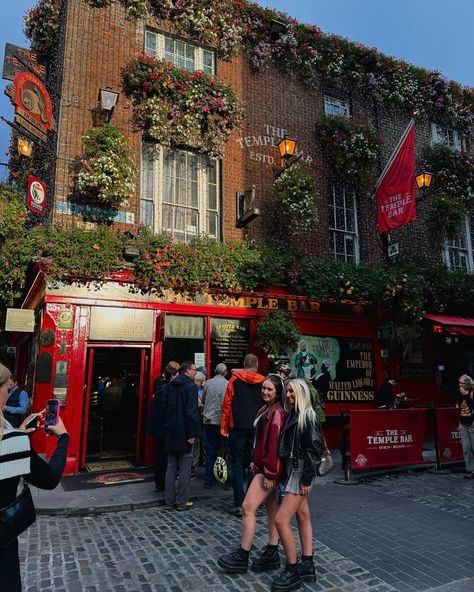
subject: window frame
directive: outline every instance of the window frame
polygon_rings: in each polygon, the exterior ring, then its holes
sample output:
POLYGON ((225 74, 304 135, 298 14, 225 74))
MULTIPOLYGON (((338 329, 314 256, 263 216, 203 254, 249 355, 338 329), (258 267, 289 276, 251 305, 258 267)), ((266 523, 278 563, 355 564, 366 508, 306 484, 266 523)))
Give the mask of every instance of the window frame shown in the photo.
POLYGON ((167 39, 173 41, 174 44, 179 43, 183 43, 185 47, 184 56, 186 55, 186 47, 192 47, 194 51, 194 70, 187 68, 190 71, 201 71, 213 76, 216 74, 217 63, 216 58, 216 53, 213 48, 197 45, 186 39, 182 38, 160 31, 155 30, 151 28, 146 28, 144 34, 144 48, 145 54, 165 60, 170 61, 178 67, 182 67, 186 68, 186 66, 178 65, 174 60, 170 60, 166 58, 165 44, 167 39), (149 34, 155 36, 155 48, 149 52, 147 42, 149 34), (205 68, 205 57, 206 53, 212 55, 212 67, 210 70, 205 68))
POLYGON ((466 139, 455 129, 445 127, 435 123, 431 123, 431 145, 441 144, 454 150, 461 151, 466 149, 466 139))
POLYGON ((323 95, 323 108, 324 114, 328 117, 340 116, 345 118, 350 119, 351 115, 350 106, 350 102, 348 97, 343 97, 337 96, 326 91, 323 95), (340 107, 345 109, 345 114, 328 112, 327 107, 329 108, 332 105, 337 107, 339 103, 340 107))
POLYGON ((461 247, 452 243, 450 244, 445 243, 443 250, 443 259, 449 271, 465 271, 469 273, 474 273, 474 257, 469 216, 466 214, 463 230, 462 228, 462 233, 465 243, 465 247, 461 247), (464 251, 466 255, 466 267, 452 266, 451 261, 451 253, 459 253, 464 251))
MULTIPOLYGON (((140 160, 140 195, 139 218, 140 223, 149 226, 153 233, 166 232, 178 240, 185 242, 204 234, 213 238, 218 241, 222 240, 222 230, 221 226, 222 218, 221 179, 221 165, 220 161, 188 149, 168 148, 144 139, 142 140, 140 160), (165 201, 165 152, 186 155, 186 160, 190 157, 196 159, 196 170, 197 207, 187 204, 179 204, 165 201), (197 212, 197 225, 196 232, 187 232, 186 223, 183 233, 179 232, 179 236, 184 233, 184 238, 176 237, 176 230, 172 228, 165 228, 163 216, 166 204, 170 207, 176 206, 197 212), (150 204, 152 212, 151 216, 152 224, 148 223, 142 209, 144 202, 150 204), (215 186, 215 208, 209 208, 210 185, 215 186), (215 234, 209 234, 209 216, 211 212, 215 217, 215 234), (210 179, 209 166, 210 161, 215 165, 215 178, 210 179), (151 173, 151 193, 146 184, 145 174, 151 173), (146 149, 151 150, 152 156, 151 160, 146 158, 146 149), (148 166, 151 161, 152 167, 148 166)), ((177 176, 173 175, 173 185, 175 185, 177 176)))
POLYGON ((358 265, 360 261, 360 239, 358 223, 357 198, 357 194, 355 188, 339 182, 330 182, 328 186, 328 214, 329 222, 328 226, 329 230, 329 255, 337 261, 352 261, 358 265), (347 213, 349 210, 346 206, 346 198, 349 191, 352 195, 353 226, 354 230, 352 231, 346 229, 334 227, 333 222, 337 223, 336 208, 340 208, 344 210, 344 223, 347 227, 347 213), (336 237, 342 234, 344 237, 344 243, 347 235, 352 237, 354 248, 354 255, 348 257, 347 250, 343 253, 338 253, 345 256, 339 259, 336 244, 337 244, 336 237), (336 205, 337 191, 342 191, 343 207, 336 205), (331 250, 331 241, 333 235, 334 237, 334 251, 331 250))

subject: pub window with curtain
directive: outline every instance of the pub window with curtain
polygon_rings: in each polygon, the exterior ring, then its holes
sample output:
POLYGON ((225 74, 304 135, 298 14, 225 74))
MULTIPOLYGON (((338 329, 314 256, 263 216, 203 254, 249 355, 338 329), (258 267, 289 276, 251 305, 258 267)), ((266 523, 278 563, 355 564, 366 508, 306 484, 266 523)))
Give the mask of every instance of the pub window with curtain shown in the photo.
POLYGON ((211 75, 215 74, 215 52, 198 46, 162 33, 157 32, 150 30, 145 31, 145 54, 166 60, 181 68, 185 68, 190 71, 199 70, 211 75))
POLYGON ((219 168, 219 161, 185 150, 169 149, 150 142, 142 142, 141 169, 140 223, 149 227, 156 233, 167 232, 180 242, 188 242, 203 233, 220 241, 219 168))
POLYGON ((340 183, 329 184, 328 201, 330 244, 329 250, 331 255, 335 260, 359 262, 359 240, 355 190, 340 183))
POLYGON ((444 260, 449 270, 454 271, 461 271, 474 272, 474 266, 472 242, 470 228, 469 218, 466 215, 466 218, 463 227, 460 231, 459 236, 454 239, 445 245, 444 252, 444 260))

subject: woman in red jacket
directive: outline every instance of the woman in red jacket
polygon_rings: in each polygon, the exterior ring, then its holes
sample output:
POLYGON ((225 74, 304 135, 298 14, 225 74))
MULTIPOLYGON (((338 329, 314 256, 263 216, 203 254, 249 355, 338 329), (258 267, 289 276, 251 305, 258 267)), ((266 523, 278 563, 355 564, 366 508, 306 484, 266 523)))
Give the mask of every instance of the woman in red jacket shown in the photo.
POLYGON ((285 415, 281 403, 283 395, 283 383, 279 375, 269 375, 262 384, 262 397, 265 404, 258 412, 254 424, 256 430, 251 469, 255 475, 247 491, 242 507, 243 515, 242 522, 243 529, 240 548, 231 553, 223 555, 218 559, 218 565, 230 573, 245 573, 248 568, 249 557, 256 530, 256 512, 261 503, 265 504, 267 513, 268 533, 268 544, 259 557, 252 562, 252 571, 264 571, 278 568, 280 564, 278 549, 278 533, 275 526, 275 516, 278 509, 277 482, 283 471, 283 466, 279 456, 280 437, 285 421, 285 415))

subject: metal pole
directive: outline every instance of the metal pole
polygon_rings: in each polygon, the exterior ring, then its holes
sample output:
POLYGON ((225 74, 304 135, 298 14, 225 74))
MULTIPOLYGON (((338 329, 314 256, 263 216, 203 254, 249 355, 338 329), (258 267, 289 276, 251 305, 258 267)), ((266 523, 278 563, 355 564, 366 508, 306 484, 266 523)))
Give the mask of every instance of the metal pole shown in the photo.
POLYGON ((429 411, 431 415, 432 419, 433 434, 435 450, 436 458, 436 469, 441 470, 440 454, 439 449, 438 431, 437 427, 436 414, 436 408, 432 402, 430 405, 429 411))
POLYGON ((343 406, 341 404, 340 418, 341 416, 341 439, 340 450, 342 458, 342 468, 344 475, 344 480, 347 481, 349 480, 349 470, 347 460, 347 439, 345 425, 345 421, 346 417, 345 415, 343 406))

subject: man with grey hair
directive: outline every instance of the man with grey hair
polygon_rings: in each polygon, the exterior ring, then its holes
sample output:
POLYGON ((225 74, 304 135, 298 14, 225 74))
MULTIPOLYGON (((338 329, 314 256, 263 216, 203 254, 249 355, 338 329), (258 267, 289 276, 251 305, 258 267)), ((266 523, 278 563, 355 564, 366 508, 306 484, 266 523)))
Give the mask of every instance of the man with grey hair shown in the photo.
POLYGON ((204 407, 203 412, 204 438, 206 458, 204 484, 205 489, 211 488, 214 478, 213 469, 221 439, 220 430, 221 413, 224 395, 227 387, 228 381, 225 377, 227 373, 227 367, 224 363, 220 363, 216 366, 214 378, 205 382, 202 401, 204 407))

